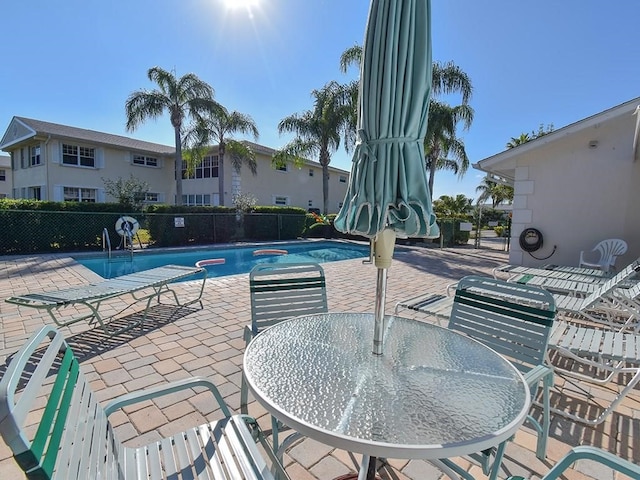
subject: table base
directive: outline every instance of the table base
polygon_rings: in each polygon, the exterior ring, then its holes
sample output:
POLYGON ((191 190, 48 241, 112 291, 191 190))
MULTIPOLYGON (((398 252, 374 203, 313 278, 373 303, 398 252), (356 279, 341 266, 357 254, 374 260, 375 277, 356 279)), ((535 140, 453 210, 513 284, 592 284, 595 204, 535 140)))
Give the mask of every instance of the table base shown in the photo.
MULTIPOLYGON (((335 478, 334 480, 357 480, 359 475, 358 473, 351 473, 349 474, 343 475, 335 478)), ((378 475, 376 475, 375 480, 382 480, 382 478, 378 475)))

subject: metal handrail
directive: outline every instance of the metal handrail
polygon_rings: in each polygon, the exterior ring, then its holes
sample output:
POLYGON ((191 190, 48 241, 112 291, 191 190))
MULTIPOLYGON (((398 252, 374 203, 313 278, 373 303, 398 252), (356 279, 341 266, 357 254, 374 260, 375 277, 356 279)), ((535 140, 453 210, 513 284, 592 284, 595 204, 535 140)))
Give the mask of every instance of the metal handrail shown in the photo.
POLYGON ((102 241, 103 253, 105 250, 105 248, 108 248, 108 258, 110 261, 111 257, 111 247, 110 238, 108 233, 108 229, 106 227, 103 229, 102 236, 102 241))

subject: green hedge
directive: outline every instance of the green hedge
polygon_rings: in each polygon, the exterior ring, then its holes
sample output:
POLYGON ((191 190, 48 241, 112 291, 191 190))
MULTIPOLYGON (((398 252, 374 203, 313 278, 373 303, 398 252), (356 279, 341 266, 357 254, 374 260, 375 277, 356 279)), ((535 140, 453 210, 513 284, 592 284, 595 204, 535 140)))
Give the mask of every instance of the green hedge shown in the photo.
POLYGON ((239 219, 232 207, 196 207, 157 205, 149 206, 144 213, 122 211, 120 204, 64 202, 49 202, 2 199, 0 203, 0 220, 3 226, 3 233, 0 237, 0 254, 20 254, 42 252, 96 250, 102 249, 102 233, 106 227, 113 249, 120 244, 121 238, 115 231, 115 223, 123 214, 137 218, 141 227, 149 231, 149 246, 162 247, 217 243, 225 243, 238 240, 276 240, 295 239, 303 234, 306 210, 299 208, 283 207, 257 207, 254 212, 239 219))

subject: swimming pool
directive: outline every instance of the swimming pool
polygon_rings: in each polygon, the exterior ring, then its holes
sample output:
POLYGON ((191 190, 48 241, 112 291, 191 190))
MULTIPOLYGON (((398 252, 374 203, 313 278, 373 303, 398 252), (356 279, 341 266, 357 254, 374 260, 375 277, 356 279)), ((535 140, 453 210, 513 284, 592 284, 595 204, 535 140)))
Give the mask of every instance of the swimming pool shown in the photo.
POLYGON ((224 259, 224 263, 206 266, 209 277, 217 277, 249 272, 256 265, 260 263, 291 263, 308 262, 323 263, 342 260, 367 257, 369 253, 369 246, 360 244, 331 241, 313 241, 307 242, 283 243, 264 245, 240 246, 191 250, 183 250, 157 253, 145 252, 134 252, 133 261, 129 255, 108 260, 104 254, 99 257, 89 257, 81 256, 73 257, 76 261, 105 278, 111 278, 160 266, 170 264, 193 266, 198 261, 206 259, 224 259), (254 251, 271 249, 286 250, 288 254, 282 255, 272 254, 254 255, 254 251))

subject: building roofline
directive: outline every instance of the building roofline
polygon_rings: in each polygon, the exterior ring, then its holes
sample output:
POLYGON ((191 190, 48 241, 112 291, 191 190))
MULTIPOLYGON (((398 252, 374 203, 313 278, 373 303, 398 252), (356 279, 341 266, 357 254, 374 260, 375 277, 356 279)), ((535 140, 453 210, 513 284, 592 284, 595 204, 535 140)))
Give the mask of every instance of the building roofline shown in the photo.
POLYGON ((553 143, 565 137, 598 125, 603 122, 616 118, 626 114, 633 114, 640 103, 640 96, 633 99, 563 127, 524 143, 515 147, 498 153, 480 160, 472 165, 475 169, 486 171, 497 164, 548 144, 553 143))

